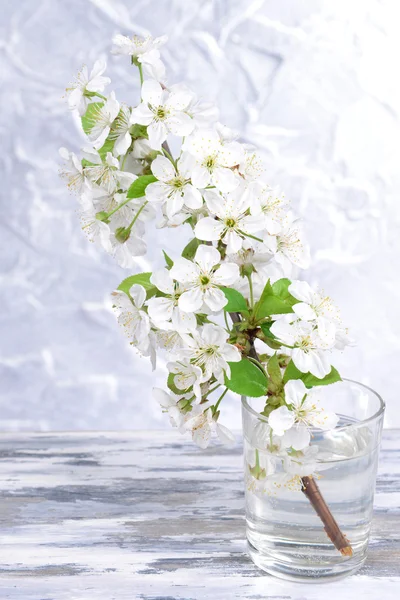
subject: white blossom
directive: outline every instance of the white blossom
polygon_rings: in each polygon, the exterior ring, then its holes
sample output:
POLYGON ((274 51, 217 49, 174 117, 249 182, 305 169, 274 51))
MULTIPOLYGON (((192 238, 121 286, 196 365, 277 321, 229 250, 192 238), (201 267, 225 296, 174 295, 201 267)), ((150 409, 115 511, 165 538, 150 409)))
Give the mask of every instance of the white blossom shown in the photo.
POLYGON ((130 56, 142 65, 146 74, 158 80, 163 79, 165 74, 165 67, 160 58, 160 54, 158 48, 167 42, 167 36, 163 36, 155 38, 148 36, 141 38, 135 35, 131 37, 124 36, 120 34, 113 36, 113 42, 114 46, 111 52, 115 54, 130 56))
POLYGON ((167 216, 170 219, 181 210, 184 205, 192 209, 198 209, 202 207, 203 201, 200 191, 193 186, 190 181, 191 167, 191 157, 184 153, 180 159, 177 168, 165 157, 160 155, 152 162, 151 169, 154 176, 159 180, 148 185, 146 189, 146 198, 151 202, 160 202, 164 204, 167 216))
POLYGON ((87 191, 92 185, 87 177, 81 162, 73 152, 69 152, 66 148, 63 147, 58 150, 60 155, 66 162, 61 172, 61 176, 66 179, 68 188, 74 192, 81 194, 87 191))
POLYGON ((90 208, 80 213, 82 229, 88 238, 90 242, 95 243, 99 246, 104 248, 108 253, 112 253, 111 232, 109 225, 96 218, 96 211, 94 208, 90 208))
POLYGON ((172 322, 173 327, 179 332, 186 333, 195 329, 197 324, 194 313, 185 312, 179 305, 179 299, 185 289, 178 283, 174 282, 168 270, 164 269, 151 274, 150 282, 155 285, 165 296, 151 298, 147 301, 148 313, 152 321, 163 330, 167 322, 172 322))
POLYGON ((116 290, 112 294, 112 298, 114 307, 118 314, 118 322, 122 327, 125 335, 140 348, 147 349, 149 344, 150 322, 148 315, 142 308, 146 298, 146 292, 142 285, 134 284, 129 291, 130 299, 124 292, 116 290))
POLYGON ((267 234, 264 238, 264 242, 269 252, 273 254, 277 262, 282 265, 286 275, 290 275, 292 270, 292 264, 304 269, 309 266, 309 248, 302 240, 302 234, 298 222, 292 220, 289 215, 285 220, 279 233, 275 236, 267 234))
POLYGON ((213 432, 215 432, 220 441, 225 445, 231 445, 235 443, 235 438, 228 428, 220 424, 213 418, 211 408, 201 406, 201 411, 199 406, 193 409, 194 414, 192 417, 190 412, 189 414, 189 418, 185 421, 184 426, 185 429, 191 432, 193 441, 201 448, 204 449, 208 447, 213 432))
POLYGON ((292 281, 288 289, 292 296, 301 301, 293 306, 293 310, 298 317, 305 321, 316 321, 319 334, 322 340, 325 340, 328 344, 332 344, 335 339, 337 327, 340 323, 340 319, 338 311, 329 297, 313 290, 307 282, 303 281, 292 281))
POLYGON ((119 102, 116 100, 114 92, 112 92, 105 102, 92 104, 92 109, 90 115, 87 119, 88 127, 88 137, 94 144, 99 149, 104 143, 110 132, 111 127, 114 121, 118 116, 120 108, 119 102))
POLYGON ((220 265, 221 256, 218 250, 212 247, 204 245, 200 245, 195 254, 193 262, 183 258, 178 258, 175 262, 170 271, 171 277, 184 285, 186 289, 180 297, 178 303, 180 308, 186 312, 199 311, 204 304, 212 311, 219 311, 227 304, 227 300, 219 286, 224 286, 233 284, 239 278, 239 269, 237 265, 233 263, 224 263, 220 265))
POLYGON ((112 156, 111 152, 107 152, 104 162, 98 154, 92 156, 91 161, 95 162, 94 166, 89 166, 84 169, 85 175, 89 180, 105 190, 109 194, 113 194, 119 187, 123 190, 127 190, 136 178, 136 176, 126 171, 121 171, 120 169, 118 160, 112 156))
POLYGON ((142 97, 142 101, 140 105, 132 110, 132 118, 136 123, 147 126, 147 130, 150 146, 156 150, 161 150, 162 143, 166 140, 168 133, 179 136, 186 136, 193 131, 194 124, 189 115, 184 112, 191 100, 191 96, 183 91, 169 92, 165 89, 155 80, 145 80, 141 89, 142 97))
POLYGON ((193 390, 196 400, 200 401, 202 396, 201 389, 201 384, 204 380, 204 375, 201 368, 186 361, 180 360, 167 363, 167 368, 169 372, 173 374, 173 383, 177 389, 184 393, 191 389, 193 390))
POLYGON ((184 415, 180 409, 178 403, 181 398, 171 393, 169 394, 160 388, 153 388, 153 396, 163 409, 163 412, 167 412, 170 419, 170 422, 173 427, 181 427, 184 421, 184 415))
POLYGON ((273 189, 268 186, 262 186, 257 189, 257 192, 254 192, 252 199, 251 211, 261 222, 268 234, 274 235, 278 234, 282 230, 284 219, 284 210, 287 204, 284 197, 279 191, 278 189, 273 189))
POLYGON ((106 85, 108 85, 111 81, 108 77, 104 77, 103 74, 106 69, 106 63, 104 59, 98 59, 95 63, 91 72, 89 73, 86 65, 83 66, 76 79, 76 80, 67 90, 68 105, 71 110, 77 110, 80 116, 85 114, 88 105, 90 101, 90 97, 92 93, 103 92, 106 85), (86 95, 88 91, 89 95, 86 95))
POLYGON ((222 328, 213 324, 205 324, 203 327, 190 335, 183 334, 185 345, 180 351, 183 356, 189 358, 193 364, 203 369, 207 379, 214 375, 217 380, 223 381, 224 372, 230 378, 230 368, 228 362, 237 362, 241 360, 241 356, 239 350, 233 345, 228 343, 229 334, 222 328))
POLYGON ((249 204, 241 192, 239 187, 237 189, 224 197, 212 190, 206 191, 204 195, 207 206, 210 212, 215 217, 206 217, 198 222, 195 228, 195 234, 198 239, 208 241, 214 241, 221 240, 227 245, 227 254, 232 254, 238 252, 242 247, 246 235, 259 231, 261 227, 259 218, 248 214, 249 204))
POLYGON ((275 337, 282 342, 292 347, 292 349, 285 349, 292 357, 294 364, 301 372, 305 373, 309 372, 318 378, 322 378, 329 374, 331 370, 331 365, 326 352, 333 344, 329 346, 321 339, 317 331, 311 323, 303 321, 288 322, 288 318, 282 318, 274 322, 270 330, 275 337))
POLYGON ((315 428, 326 430, 335 428, 338 422, 338 418, 336 414, 332 412, 326 411, 320 405, 317 398, 318 394, 317 390, 307 390, 304 384, 301 380, 291 380, 284 385, 286 406, 282 406, 272 411, 269 416, 268 421, 275 435, 283 436, 282 444, 286 447, 290 447, 296 450, 301 450, 309 445, 311 437, 310 428, 315 428))
POLYGON ((193 169, 191 178, 193 185, 198 188, 204 188, 210 185, 214 185, 222 192, 228 192, 233 190, 239 185, 240 179, 238 175, 233 172, 232 168, 239 165, 243 156, 243 149, 239 143, 235 141, 223 143, 217 130, 198 130, 191 136, 185 140, 184 149, 194 156, 196 160, 196 164, 193 169))

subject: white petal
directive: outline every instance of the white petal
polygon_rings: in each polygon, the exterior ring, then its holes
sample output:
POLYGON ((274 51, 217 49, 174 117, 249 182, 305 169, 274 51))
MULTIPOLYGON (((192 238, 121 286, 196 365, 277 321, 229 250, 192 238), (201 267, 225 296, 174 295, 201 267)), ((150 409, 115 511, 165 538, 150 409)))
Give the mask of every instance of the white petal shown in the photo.
POLYGON ((224 242, 227 246, 227 254, 235 254, 242 248, 244 239, 235 231, 231 230, 226 233, 224 237, 224 242))
POLYGON ((192 436, 193 441, 201 448, 204 449, 208 447, 211 437, 211 430, 209 426, 203 426, 193 431, 192 436))
POLYGON ((171 188, 170 186, 161 181, 159 181, 148 184, 145 191, 146 199, 152 202, 165 202, 168 198, 171 188))
POLYGON ((162 406, 160 407, 167 409, 171 406, 175 405, 176 403, 169 394, 162 389, 154 387, 152 391, 153 392, 153 396, 157 402, 162 406))
POLYGON ((180 282, 184 283, 189 282, 195 280, 198 274, 198 270, 196 266, 193 262, 182 257, 175 260, 174 264, 170 270, 170 274, 173 279, 180 282))
POLYGON ((286 430, 290 429, 294 423, 295 419, 294 413, 287 408, 287 406, 281 406, 271 412, 268 418, 268 422, 275 435, 282 436, 286 430))
POLYGON ((183 293, 179 298, 178 304, 180 309, 186 312, 193 312, 200 309, 203 304, 203 295, 199 287, 194 287, 189 290, 183 293))
POLYGON ((308 320, 313 320, 316 318, 316 314, 314 310, 310 305, 303 302, 299 302, 293 306, 293 310, 297 316, 303 320, 310 321, 308 320))
POLYGON ((223 425, 217 423, 215 428, 216 430, 217 435, 220 441, 225 445, 231 445, 235 444, 235 437, 233 434, 228 428, 223 425))
POLYGON ((224 293, 218 288, 211 287, 206 290, 204 296, 204 302, 213 312, 217 312, 221 310, 228 302, 228 301, 224 293))
POLYGON ((244 155, 244 151, 243 146, 239 143, 234 141, 226 144, 223 144, 219 153, 219 160, 220 164, 226 167, 232 167, 239 164, 243 161, 244 155))
POLYGON ((286 383, 284 389, 285 393, 285 397, 286 403, 295 406, 293 407, 298 407, 301 403, 302 400, 307 393, 307 389, 304 384, 302 380, 291 380, 286 383))
POLYGON ((208 272, 216 265, 220 262, 221 256, 218 250, 214 247, 201 244, 198 248, 194 257, 194 261, 200 266, 203 271, 208 272))
POLYGON ((175 190, 169 197, 166 202, 166 212, 169 219, 172 219, 174 215, 178 213, 182 208, 184 204, 183 194, 179 190, 175 190))
POLYGON ((208 241, 215 241, 220 239, 222 234, 224 230, 224 225, 219 221, 211 217, 204 217, 196 224, 194 232, 196 237, 201 240, 208 241))
POLYGON ((294 281, 288 286, 288 291, 297 299, 308 304, 313 304, 314 292, 308 283, 304 281, 294 281))
POLYGON ((227 343, 226 343, 222 346, 221 350, 224 357, 226 361, 231 362, 239 362, 242 358, 241 354, 237 347, 231 344, 227 343))
POLYGON ((197 188, 205 188, 210 182, 211 177, 209 171, 204 167, 200 165, 196 165, 193 169, 191 177, 192 184, 197 188))
POLYGON ((196 330, 197 325, 196 316, 192 313, 185 312, 178 307, 175 307, 173 312, 172 319, 172 323, 175 329, 180 332, 185 333, 191 332, 196 330))
POLYGON ((151 147, 156 150, 161 151, 162 143, 166 140, 167 136, 167 128, 163 122, 155 122, 153 121, 147 128, 148 135, 149 141, 151 147))
POLYGON ((176 176, 176 172, 174 167, 170 160, 163 156, 157 156, 155 160, 151 163, 151 170, 154 176, 159 180, 164 182, 168 182, 176 176))
POLYGON ((303 449, 309 445, 310 439, 310 433, 308 429, 305 425, 301 424, 296 424, 292 427, 284 434, 282 442, 285 447, 292 447, 293 449, 298 451, 303 449))
POLYGON ((113 152, 115 156, 124 155, 128 149, 131 143, 131 136, 128 130, 124 135, 119 136, 115 142, 114 148, 113 152))
POLYGON ((223 263, 215 273, 213 278, 214 282, 220 285, 228 286, 234 284, 238 280, 239 276, 239 266, 234 263, 223 263))
POLYGON ((293 326, 280 319, 280 320, 274 322, 270 329, 273 335, 279 339, 283 342, 289 345, 293 345, 295 340, 295 334, 293 326))
POLYGON ((212 174, 212 181, 215 186, 222 192, 226 193, 234 190, 238 186, 239 182, 239 178, 235 175, 233 171, 227 168, 221 167, 217 167, 212 174))
POLYGON ((141 94, 143 102, 150 103, 153 107, 157 107, 161 104, 161 100, 163 96, 163 90, 161 86, 157 81, 152 79, 144 81, 141 90, 141 94))
POLYGON ((148 309, 148 313, 151 319, 157 324, 164 323, 170 321, 172 317, 174 305, 173 301, 169 298, 150 298, 147 303, 148 309))
POLYGON ((194 124, 193 120, 186 114, 182 112, 178 112, 173 115, 165 120, 166 125, 169 130, 173 135, 180 136, 186 136, 190 134, 193 130, 194 124))
POLYGON ((143 286, 136 284, 135 284, 130 288, 129 293, 132 298, 134 303, 137 308, 141 308, 145 301, 146 297, 146 292, 143 286))
POLYGON ((154 119, 154 115, 147 105, 147 104, 142 102, 141 104, 136 107, 132 109, 130 121, 133 123, 144 125, 149 125, 154 119))
POLYGON ((169 271, 166 269, 163 269, 156 271, 152 274, 150 278, 150 282, 158 288, 161 291, 166 294, 172 294, 174 291, 174 284, 169 271))
POLYGON ((201 208, 203 204, 203 199, 200 191, 190 184, 187 184, 184 188, 183 196, 184 200, 184 204, 188 207, 195 210, 201 208))

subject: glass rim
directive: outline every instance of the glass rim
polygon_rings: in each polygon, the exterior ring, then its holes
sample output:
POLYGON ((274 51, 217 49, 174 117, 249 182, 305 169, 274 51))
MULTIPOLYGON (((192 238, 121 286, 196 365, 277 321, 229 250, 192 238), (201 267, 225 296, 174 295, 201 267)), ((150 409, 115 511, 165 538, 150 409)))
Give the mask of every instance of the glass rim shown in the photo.
MULTIPOLYGON (((360 427, 372 421, 376 420, 384 413, 386 405, 382 397, 374 390, 368 386, 355 380, 344 378, 340 381, 334 383, 344 383, 342 382, 352 383, 371 392, 379 401, 379 408, 373 415, 365 419, 351 425, 351 427, 360 427)), ((248 397, 242 395, 241 400, 242 406, 249 412, 263 422, 268 423, 268 418, 255 410, 255 409, 251 407, 247 400, 248 397)), ((328 430, 323 431, 338 431, 348 429, 349 425, 344 425, 328 430)), ((312 430, 320 430, 317 428, 309 428, 312 430)))

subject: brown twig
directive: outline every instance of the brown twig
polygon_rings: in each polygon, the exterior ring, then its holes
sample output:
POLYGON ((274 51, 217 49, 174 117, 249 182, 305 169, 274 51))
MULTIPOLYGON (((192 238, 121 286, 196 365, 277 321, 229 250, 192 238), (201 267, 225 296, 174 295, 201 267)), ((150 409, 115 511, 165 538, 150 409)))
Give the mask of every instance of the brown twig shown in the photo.
MULTIPOLYGON (((346 537, 342 532, 331 512, 323 497, 315 479, 311 476, 305 476, 301 478, 302 487, 302 491, 307 498, 324 525, 324 529, 337 550, 344 556, 352 556, 353 552, 350 544, 346 537)), ((254 339, 250 338, 250 350, 247 354, 261 363, 254 345, 254 339)), ((240 315, 237 313, 229 313, 234 323, 240 322, 240 315)))

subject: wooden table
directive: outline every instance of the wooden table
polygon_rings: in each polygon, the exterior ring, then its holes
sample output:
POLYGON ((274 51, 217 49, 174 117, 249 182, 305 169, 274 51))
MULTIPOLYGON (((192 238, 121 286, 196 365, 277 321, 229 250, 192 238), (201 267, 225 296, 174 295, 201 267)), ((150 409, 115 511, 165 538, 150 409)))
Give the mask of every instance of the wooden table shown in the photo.
POLYGON ((0 599, 47 600, 137 600, 233 600, 237 599, 294 600, 391 600, 400 598, 400 431, 391 430, 384 433, 375 505, 376 509, 368 562, 358 574, 342 581, 325 584, 293 584, 272 578, 256 568, 246 555, 241 445, 229 450, 220 446, 201 451, 177 432, 6 434, 0 435, 0 599))

